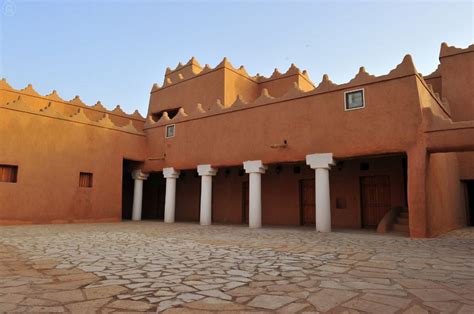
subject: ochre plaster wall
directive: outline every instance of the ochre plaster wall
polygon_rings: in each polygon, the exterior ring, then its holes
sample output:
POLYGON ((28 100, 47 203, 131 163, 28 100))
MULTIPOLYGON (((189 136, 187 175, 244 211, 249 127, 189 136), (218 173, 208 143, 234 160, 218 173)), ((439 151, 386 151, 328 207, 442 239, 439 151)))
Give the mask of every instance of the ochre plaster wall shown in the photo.
POLYGON ((427 203, 429 210, 428 220, 429 236, 436 236, 449 231, 466 225, 466 208, 464 190, 461 182, 459 179, 460 175, 459 170, 456 153, 439 153, 435 154, 431 154, 429 159, 427 193, 427 203))
POLYGON ((193 169, 199 164, 211 164, 215 166, 224 166, 239 165, 246 160, 262 160, 267 163, 304 160, 307 154, 322 152, 332 152, 336 158, 403 152, 415 143, 418 129, 421 122, 421 113, 415 76, 381 82, 365 86, 366 108, 360 110, 344 111, 344 90, 300 98, 232 111, 222 114, 205 116, 176 123, 176 136, 168 139, 164 138, 164 126, 153 127, 146 130, 150 156, 166 156, 164 161, 147 161, 145 171, 159 171, 164 167, 174 167, 178 169, 193 169), (282 144, 287 139, 288 147, 281 149, 270 148, 274 144, 282 144))
POLYGON ((123 158, 143 161, 146 157, 146 137, 98 127, 0 108, 0 164, 18 165, 18 183, 0 183, 0 224, 27 223, 52 223, 94 221, 116 221, 121 219, 122 162, 123 158), (93 172, 93 188, 79 187, 79 172, 93 172))

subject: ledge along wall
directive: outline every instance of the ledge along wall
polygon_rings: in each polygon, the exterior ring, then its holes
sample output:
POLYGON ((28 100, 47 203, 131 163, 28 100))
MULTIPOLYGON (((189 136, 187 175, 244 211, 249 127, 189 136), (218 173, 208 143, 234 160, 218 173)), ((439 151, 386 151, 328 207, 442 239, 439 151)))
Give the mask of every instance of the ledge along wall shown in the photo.
MULTIPOLYGON (((134 121, 143 124, 143 118, 128 119, 128 123, 123 126, 118 126, 111 120, 112 113, 101 113, 101 119, 91 120, 85 113, 85 107, 70 106, 65 102, 52 101, 46 96, 30 96, 23 91, 16 92, 2 80, 0 111, 0 164, 18 165, 18 181, 14 183, 0 182, 0 224, 47 223, 116 221, 121 220, 122 166, 123 158, 143 161, 146 156, 146 144, 145 135, 134 127, 134 121), (79 172, 93 173, 93 188, 79 187, 79 172), (65 114, 66 109, 76 113, 71 115, 65 114)), ((90 108, 90 112, 98 112, 90 108)), ((29 86, 30 92, 35 91, 29 86)))

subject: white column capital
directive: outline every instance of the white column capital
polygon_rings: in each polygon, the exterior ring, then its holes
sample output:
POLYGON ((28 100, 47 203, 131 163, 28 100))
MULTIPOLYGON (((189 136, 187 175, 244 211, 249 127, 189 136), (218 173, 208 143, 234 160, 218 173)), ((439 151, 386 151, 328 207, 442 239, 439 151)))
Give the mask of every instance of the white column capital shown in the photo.
POLYGON ((200 177, 201 176, 214 176, 216 175, 218 170, 215 168, 214 168, 209 164, 206 164, 202 165, 198 165, 197 167, 197 171, 200 177))
POLYGON ((252 161, 244 161, 243 166, 247 174, 248 173, 257 173, 264 174, 265 172, 268 168, 268 166, 263 164, 261 160, 256 160, 252 161))
POLYGON ((148 178, 149 174, 145 173, 142 172, 141 169, 137 169, 137 170, 132 171, 132 178, 135 180, 146 180, 148 178))
POLYGON ((172 178, 177 179, 179 177, 180 173, 180 171, 175 169, 171 167, 167 167, 169 168, 163 168, 163 174, 164 178, 172 178))
POLYGON ((313 169, 329 169, 335 164, 332 153, 324 153, 320 154, 314 154, 306 155, 306 163, 313 169))

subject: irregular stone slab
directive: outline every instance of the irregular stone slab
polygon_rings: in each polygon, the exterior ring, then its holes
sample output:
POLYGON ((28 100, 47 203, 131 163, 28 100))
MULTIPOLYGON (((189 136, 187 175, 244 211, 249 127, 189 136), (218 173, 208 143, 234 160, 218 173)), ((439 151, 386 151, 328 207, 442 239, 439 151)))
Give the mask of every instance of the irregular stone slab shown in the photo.
POLYGON ((405 308, 411 303, 411 299, 408 299, 390 296, 373 294, 367 294, 361 297, 366 300, 380 303, 396 307, 400 309, 404 309, 405 308))
POLYGON ((124 293, 129 290, 126 288, 121 286, 115 285, 111 285, 109 286, 99 287, 93 288, 89 288, 83 289, 84 294, 85 292, 86 297, 88 300, 95 299, 100 299, 109 297, 124 293))
POLYGON ((232 300, 232 297, 229 295, 224 293, 219 290, 215 289, 216 290, 211 290, 199 291, 196 293, 206 296, 213 297, 225 300, 232 300))
POLYGON ((28 311, 34 313, 42 313, 40 312, 47 313, 62 313, 67 311, 61 306, 50 306, 52 307, 44 306, 34 306, 30 308, 29 307, 28 311))
POLYGON ((62 291, 47 293, 45 293, 39 296, 39 297, 60 302, 61 303, 66 303, 79 301, 83 301, 84 299, 83 295, 81 291, 82 290, 76 289, 78 290, 62 291))
POLYGON ((99 309, 113 299, 111 298, 106 298, 104 299, 96 299, 94 300, 67 304, 66 307, 70 312, 75 313, 94 313, 98 312, 99 309))
POLYGON ((91 273, 87 273, 83 272, 81 273, 64 275, 56 277, 61 281, 68 281, 87 280, 95 280, 100 278, 91 273))
POLYGON ((347 267, 334 266, 328 265, 324 265, 319 267, 318 266, 317 270, 324 271, 332 272, 337 273, 343 273, 351 269, 347 267))
POLYGON ((423 305, 425 305, 431 308, 433 308, 437 310, 438 311, 448 313, 454 312, 454 311, 458 306, 458 304, 453 302, 424 302, 423 305))
POLYGON ((459 309, 458 314, 470 314, 474 313, 474 305, 464 305, 459 309))
POLYGON ((398 308, 391 306, 373 302, 361 299, 353 299, 343 304, 344 307, 346 307, 370 313, 374 313, 378 314, 382 313, 387 314, 394 313, 398 311, 398 308))
POLYGON ((420 279, 407 279, 403 278, 405 279, 394 279, 394 281, 395 281, 401 285, 408 288, 443 288, 441 285, 430 280, 420 279))
POLYGON ((444 301, 459 300, 460 297, 445 289, 409 289, 408 291, 424 301, 444 301))
MULTIPOLYGON (((182 302, 184 301, 175 299, 173 300, 167 300, 160 302, 157 308, 157 313, 164 311, 173 307, 174 306, 178 306, 184 303, 182 302)), ((177 310, 182 310, 182 308, 181 308, 177 310)))
POLYGON ((217 298, 207 297, 207 298, 197 301, 185 304, 184 306, 193 309, 211 311, 233 311, 246 309, 246 307, 240 304, 235 303, 217 298))
POLYGON ((429 314, 429 312, 418 305, 415 305, 411 307, 410 308, 403 312, 403 314, 429 314))
MULTIPOLYGON (((16 294, 5 294, 7 295, 0 296, 0 303, 12 303, 17 304, 21 302, 25 297, 24 295, 16 294)), ((0 290, 1 292, 1 288, 0 290)))
POLYGON ((47 300, 32 298, 27 298, 20 303, 21 305, 30 306, 51 306, 58 305, 59 302, 57 301, 47 300))
POLYGON ((296 298, 287 296, 265 295, 260 295, 256 297, 253 300, 248 303, 249 306, 267 309, 271 310, 275 310, 283 306, 296 300, 296 298))
POLYGON ((283 307, 278 310, 278 313, 296 313, 308 307, 310 305, 303 303, 291 303, 283 307))
POLYGON ((177 296, 177 297, 185 302, 189 302, 199 300, 205 297, 202 295, 197 294, 193 293, 183 293, 177 296))
POLYGON ((310 295, 307 300, 309 302, 319 311, 326 312, 330 310, 344 302, 356 296, 357 293, 349 291, 344 290, 328 289, 323 289, 320 291, 310 295))
POLYGON ((265 293, 265 290, 261 288, 260 288, 240 287, 232 290, 226 292, 228 293, 228 294, 235 297, 244 296, 253 296, 260 295, 265 293))
POLYGON ((140 311, 145 311, 151 308, 153 306, 152 305, 145 302, 140 301, 122 300, 116 300, 107 306, 109 307, 123 310, 140 311))
POLYGON ((229 275, 245 277, 250 277, 254 274, 252 274, 246 271, 238 270, 230 270, 226 272, 229 274, 229 275))

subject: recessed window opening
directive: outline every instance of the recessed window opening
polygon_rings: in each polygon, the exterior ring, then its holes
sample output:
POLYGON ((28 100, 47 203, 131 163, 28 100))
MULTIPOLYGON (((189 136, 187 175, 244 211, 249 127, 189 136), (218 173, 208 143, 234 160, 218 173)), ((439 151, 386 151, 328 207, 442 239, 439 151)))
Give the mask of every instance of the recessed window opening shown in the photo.
POLYGON ((92 173, 80 172, 79 183, 79 187, 83 187, 90 188, 93 186, 93 175, 92 173))
POLYGON ((153 121, 157 122, 162 117, 164 112, 167 112, 169 118, 171 119, 175 117, 178 113, 180 108, 175 108, 171 109, 168 109, 164 110, 154 113, 152 113, 152 117, 153 121))
POLYGON ((364 90, 362 89, 358 89, 360 90, 349 91, 344 93, 345 97, 344 102, 346 111, 357 109, 361 109, 365 107, 364 90))
POLYGON ((18 166, 12 165, 0 165, 0 182, 15 183, 17 182, 17 180, 18 166))
POLYGON ((175 136, 175 125, 173 124, 171 125, 166 126, 165 133, 166 131, 165 136, 166 138, 170 138, 175 136))

